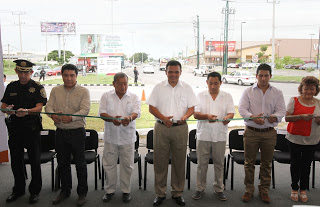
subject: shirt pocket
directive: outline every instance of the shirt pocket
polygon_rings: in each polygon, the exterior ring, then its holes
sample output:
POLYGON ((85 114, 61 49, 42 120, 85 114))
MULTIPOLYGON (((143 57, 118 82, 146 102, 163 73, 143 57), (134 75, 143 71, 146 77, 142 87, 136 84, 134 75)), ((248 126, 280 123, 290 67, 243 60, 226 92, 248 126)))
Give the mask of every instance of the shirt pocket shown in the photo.
POLYGON ((129 101, 126 105, 126 111, 127 115, 130 115, 132 112, 133 108, 133 104, 130 102, 129 101))
POLYGON ((188 105, 188 101, 187 96, 183 95, 181 95, 178 101, 179 101, 178 107, 179 105, 180 109, 187 109, 188 105))

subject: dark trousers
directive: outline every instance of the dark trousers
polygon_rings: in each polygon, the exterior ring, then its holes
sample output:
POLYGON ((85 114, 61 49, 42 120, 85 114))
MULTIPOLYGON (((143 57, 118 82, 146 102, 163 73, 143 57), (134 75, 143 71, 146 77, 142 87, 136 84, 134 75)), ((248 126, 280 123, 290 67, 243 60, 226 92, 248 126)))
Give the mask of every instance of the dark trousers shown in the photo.
POLYGON ((59 169, 59 173, 61 176, 61 191, 69 195, 72 188, 71 163, 71 156, 72 154, 76 169, 77 173, 78 183, 77 191, 78 195, 82 195, 86 196, 88 191, 87 176, 87 167, 85 157, 84 155, 85 147, 86 132, 84 128, 72 129, 65 130, 57 128, 56 133, 56 142, 57 158, 59 169))
POLYGON ((41 190, 42 184, 40 154, 41 137, 40 134, 40 127, 32 128, 22 127, 24 128, 16 128, 13 130, 9 130, 9 143, 11 162, 11 166, 14 177, 14 182, 13 193, 24 193, 26 184, 25 180, 25 176, 24 151, 26 147, 29 158, 31 166, 31 181, 29 185, 29 190, 30 194, 39 194, 41 190))
POLYGON ((40 81, 42 77, 43 81, 45 80, 45 75, 40 75, 39 81, 40 81))
POLYGON ((137 83, 138 77, 139 76, 135 76, 134 79, 134 83, 137 83))
POLYGON ((293 191, 294 190, 305 190, 308 188, 309 184, 309 180, 311 163, 313 160, 316 147, 316 145, 302 145, 296 144, 289 142, 289 147, 291 159, 290 168, 292 182, 291 186, 293 191), (300 183, 300 188, 299 185, 299 181, 300 183))

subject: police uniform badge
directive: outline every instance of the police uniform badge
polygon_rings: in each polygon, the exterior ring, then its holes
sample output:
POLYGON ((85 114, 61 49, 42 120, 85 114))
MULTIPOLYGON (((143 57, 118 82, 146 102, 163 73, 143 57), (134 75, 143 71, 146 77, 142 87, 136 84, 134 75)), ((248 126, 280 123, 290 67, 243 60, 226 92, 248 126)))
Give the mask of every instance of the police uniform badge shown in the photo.
POLYGON ((30 87, 29 90, 30 93, 34 93, 36 89, 34 87, 30 87))
POLYGON ((40 91, 40 94, 43 98, 47 98, 45 89, 43 87, 40 91))

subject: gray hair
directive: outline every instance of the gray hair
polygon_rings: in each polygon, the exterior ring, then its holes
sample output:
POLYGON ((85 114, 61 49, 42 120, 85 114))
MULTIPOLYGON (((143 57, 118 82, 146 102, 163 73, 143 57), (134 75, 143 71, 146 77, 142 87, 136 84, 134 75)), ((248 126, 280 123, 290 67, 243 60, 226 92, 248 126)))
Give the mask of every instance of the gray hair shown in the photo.
POLYGON ((121 78, 126 77, 128 81, 128 77, 125 73, 121 72, 119 72, 115 74, 114 77, 113 81, 116 82, 118 78, 121 78))

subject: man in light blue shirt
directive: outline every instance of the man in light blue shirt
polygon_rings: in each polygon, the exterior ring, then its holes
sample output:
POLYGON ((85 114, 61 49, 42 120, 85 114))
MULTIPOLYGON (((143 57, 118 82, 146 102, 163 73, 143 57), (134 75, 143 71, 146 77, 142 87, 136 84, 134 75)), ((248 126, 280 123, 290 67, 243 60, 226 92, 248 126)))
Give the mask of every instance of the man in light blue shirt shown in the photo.
POLYGON ((260 176, 259 195, 264 203, 270 203, 270 198, 268 195, 271 179, 271 163, 273 156, 274 148, 276 144, 277 134, 276 130, 274 129, 285 115, 286 111, 285 103, 282 91, 270 85, 269 81, 272 76, 270 66, 266 64, 261 64, 257 69, 256 75, 257 81, 253 86, 246 89, 241 96, 238 111, 243 118, 255 118, 245 120, 246 128, 244 134, 244 146, 245 162, 244 166, 245 170, 245 192, 241 199, 245 202, 251 201, 254 191, 254 176, 256 156, 260 148, 261 155, 260 168, 260 176))

